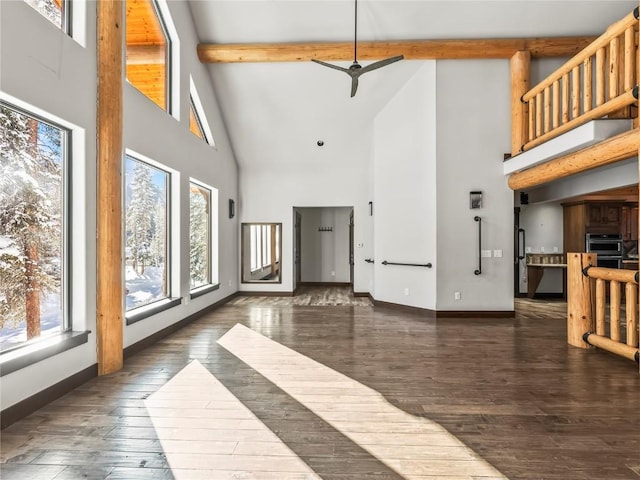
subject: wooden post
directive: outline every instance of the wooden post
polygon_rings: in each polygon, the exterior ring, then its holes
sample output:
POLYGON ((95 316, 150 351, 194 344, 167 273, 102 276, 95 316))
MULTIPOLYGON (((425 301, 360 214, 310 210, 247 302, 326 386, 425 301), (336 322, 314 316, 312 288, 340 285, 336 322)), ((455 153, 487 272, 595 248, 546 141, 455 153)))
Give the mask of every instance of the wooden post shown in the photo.
POLYGON ((569 113, 570 109, 570 77, 568 73, 562 76, 562 124, 567 123, 570 119, 569 113))
POLYGON ((536 118, 535 123, 536 137, 540 137, 543 133, 543 91, 536 96, 536 118))
POLYGON ((98 375, 105 375, 121 369, 123 364, 123 323, 122 226, 121 184, 123 103, 123 41, 124 37, 123 2, 119 0, 97 1, 98 90, 97 95, 97 155, 98 167, 97 196, 98 200, 97 213, 97 349, 98 375))
POLYGON ((625 289, 626 303, 626 341, 627 345, 637 347, 638 345, 638 327, 637 304, 638 285, 633 283, 626 283, 625 289))
POLYGON ((582 338, 584 333, 591 332, 593 328, 592 313, 592 303, 591 282, 589 278, 583 274, 583 269, 589 266, 597 264, 596 259, 596 255, 591 253, 567 253, 567 272, 568 286, 567 307, 568 311, 567 320, 567 340, 570 345, 585 349, 590 347, 582 338))
POLYGON ((544 112, 544 133, 550 132, 551 128, 551 91, 550 87, 546 87, 543 92, 544 112))
POLYGON ((596 313, 595 330, 597 335, 605 336, 605 321, 606 299, 605 288, 606 284, 605 280, 601 279, 596 279, 596 313))
POLYGON ((527 136, 528 104, 522 100, 523 95, 529 90, 530 82, 530 52, 526 51, 518 51, 512 56, 510 61, 511 81, 511 104, 512 126, 512 156, 516 155, 522 151, 522 146, 528 141, 527 136))
POLYGON ((552 128, 554 129, 559 126, 560 114, 560 81, 558 80, 553 83, 552 88, 552 128))
POLYGON ((621 295, 620 282, 616 281, 610 281, 610 338, 615 341, 620 341, 620 315, 621 295))

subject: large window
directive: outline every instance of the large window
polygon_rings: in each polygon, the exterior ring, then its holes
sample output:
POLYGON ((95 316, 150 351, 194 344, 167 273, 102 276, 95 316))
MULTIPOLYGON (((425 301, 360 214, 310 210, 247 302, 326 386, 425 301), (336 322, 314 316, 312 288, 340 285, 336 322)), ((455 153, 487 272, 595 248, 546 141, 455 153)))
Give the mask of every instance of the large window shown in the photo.
POLYGON ((170 51, 171 43, 165 22, 156 0, 126 0, 126 72, 127 80, 142 93, 163 109, 169 111, 171 110, 170 99, 170 51))
POLYGON ((211 190, 196 183, 191 182, 190 187, 190 285, 192 290, 212 283, 212 267, 211 263, 212 245, 211 218, 211 190))
POLYGON ((278 250, 274 247, 279 243, 279 232, 275 227, 270 224, 251 224, 250 229, 251 241, 250 245, 251 267, 251 271, 256 271, 271 265, 272 263, 272 254, 275 254, 275 263, 279 262, 278 250))
POLYGON ((69 6, 70 2, 67 0, 25 0, 27 4, 28 4, 55 25, 69 34, 69 6))
POLYGON ((65 200, 69 136, 68 130, 4 103, 0 102, 0 350, 5 351, 30 341, 71 329, 70 320, 67 311, 66 293, 68 289, 66 243, 66 227, 69 221, 65 200))
POLYGON ((169 266, 168 252, 169 226, 169 196, 170 174, 162 169, 127 155, 125 159, 125 279, 126 311, 170 297, 169 266))

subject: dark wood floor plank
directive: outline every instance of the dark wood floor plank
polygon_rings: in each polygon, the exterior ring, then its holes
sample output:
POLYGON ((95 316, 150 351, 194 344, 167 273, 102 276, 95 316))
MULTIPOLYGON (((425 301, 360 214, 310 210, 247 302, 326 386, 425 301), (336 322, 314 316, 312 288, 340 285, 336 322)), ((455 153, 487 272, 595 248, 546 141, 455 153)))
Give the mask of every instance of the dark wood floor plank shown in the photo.
MULTIPOLYGON (((640 378, 634 364, 600 351, 576 349, 566 346, 565 302, 518 299, 515 319, 427 318, 416 313, 360 305, 322 306, 295 306, 296 297, 245 297, 249 300, 226 305, 128 359, 122 371, 92 380, 30 416, 2 431, 0 472, 3 479, 51 479, 168 480, 173 478, 164 449, 145 403, 191 361, 197 360, 319 477, 330 480, 397 479, 398 474, 320 417, 215 342, 238 322, 382 394, 389 404, 416 417, 436 421, 510 479, 584 480, 589 479, 626 480, 640 479, 640 408, 640 378)), ((331 294, 348 300, 348 292, 332 293, 307 291, 305 302, 331 303, 331 294)), ((202 441, 221 442, 235 433, 231 430, 200 430, 202 441)), ((191 438, 177 429, 162 428, 162 434, 171 433, 177 442, 191 438)), ((387 437, 391 443, 411 445, 411 436, 387 437)), ((194 422, 193 412, 185 415, 184 423, 194 422)), ((185 409, 199 407, 185 398, 185 409)))

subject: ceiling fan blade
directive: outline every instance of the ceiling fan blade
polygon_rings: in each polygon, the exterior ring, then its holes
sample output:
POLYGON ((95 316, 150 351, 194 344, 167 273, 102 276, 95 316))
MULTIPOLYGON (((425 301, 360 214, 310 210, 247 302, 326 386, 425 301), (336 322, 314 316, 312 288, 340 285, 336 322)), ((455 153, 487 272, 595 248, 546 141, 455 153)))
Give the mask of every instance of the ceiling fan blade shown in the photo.
POLYGON ((351 97, 354 97, 356 93, 358 86, 358 76, 360 75, 352 75, 351 97))
POLYGON ((311 59, 311 61, 327 67, 342 71, 348 74, 350 74, 350 70, 339 66, 328 63, 315 59, 311 59))
POLYGON ((362 68, 359 72, 361 74, 383 67, 396 62, 403 59, 405 57, 402 55, 398 55, 400 56, 391 57, 368 65, 362 68))

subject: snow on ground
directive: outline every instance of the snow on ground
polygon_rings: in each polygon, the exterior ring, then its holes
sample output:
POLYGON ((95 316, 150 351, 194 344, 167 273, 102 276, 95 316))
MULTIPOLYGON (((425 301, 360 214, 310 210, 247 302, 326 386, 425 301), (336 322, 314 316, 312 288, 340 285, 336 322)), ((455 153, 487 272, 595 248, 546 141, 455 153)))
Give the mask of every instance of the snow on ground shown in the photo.
POLYGON ((137 307, 143 306, 158 300, 164 297, 163 291, 163 267, 154 267, 150 266, 146 267, 143 275, 139 275, 130 265, 126 265, 125 271, 126 285, 125 283, 126 295, 126 310, 130 310, 137 307))
MULTIPOLYGON (((41 334, 40 338, 56 334, 61 332, 62 317, 61 296, 60 292, 55 292, 47 295, 41 300, 41 334)), ((26 334, 26 320, 15 326, 6 326, 0 330, 0 352, 16 346, 27 341, 26 334)))

